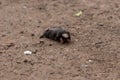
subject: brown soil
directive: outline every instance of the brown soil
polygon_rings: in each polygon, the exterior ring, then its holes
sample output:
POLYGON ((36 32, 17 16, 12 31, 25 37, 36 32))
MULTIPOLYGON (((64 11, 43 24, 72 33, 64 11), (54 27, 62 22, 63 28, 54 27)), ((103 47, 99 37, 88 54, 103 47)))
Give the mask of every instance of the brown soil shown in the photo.
POLYGON ((0 0, 0 80, 120 80, 120 0, 0 0), (39 40, 39 36, 48 28, 52 27, 56 27, 60 26, 70 31, 71 32, 72 40, 69 45, 63 45, 59 43, 46 39, 39 40), (29 50, 33 52, 31 55, 25 55, 23 51, 29 50), (78 17, 75 16, 76 13, 80 11, 80 10, 84 13, 78 17))

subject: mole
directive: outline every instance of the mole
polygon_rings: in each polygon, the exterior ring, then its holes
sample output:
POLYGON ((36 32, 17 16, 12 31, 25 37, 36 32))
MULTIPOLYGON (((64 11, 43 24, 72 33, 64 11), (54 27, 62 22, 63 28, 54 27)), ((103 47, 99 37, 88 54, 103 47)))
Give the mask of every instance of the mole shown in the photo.
POLYGON ((62 27, 57 27, 59 28, 48 29, 44 31, 44 33, 39 37, 42 38, 47 38, 64 44, 66 43, 69 43, 71 40, 70 32, 66 30, 61 28, 62 27))

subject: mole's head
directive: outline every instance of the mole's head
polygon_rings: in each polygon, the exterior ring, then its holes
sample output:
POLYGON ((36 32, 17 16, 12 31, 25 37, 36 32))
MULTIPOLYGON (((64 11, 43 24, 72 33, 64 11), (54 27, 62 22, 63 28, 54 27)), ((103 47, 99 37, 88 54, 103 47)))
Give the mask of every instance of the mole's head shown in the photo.
POLYGON ((69 32, 65 32, 61 34, 60 42, 64 44, 65 43, 69 43, 71 39, 70 34, 69 32))

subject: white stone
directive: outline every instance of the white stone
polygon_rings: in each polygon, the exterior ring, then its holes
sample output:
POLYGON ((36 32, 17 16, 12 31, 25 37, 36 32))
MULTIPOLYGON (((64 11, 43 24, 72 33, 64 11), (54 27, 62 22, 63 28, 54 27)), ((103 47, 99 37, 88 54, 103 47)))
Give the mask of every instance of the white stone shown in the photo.
POLYGON ((33 53, 30 51, 24 51, 25 56, 26 55, 29 55, 33 53))
POLYGON ((89 63, 90 61, 90 63, 94 61, 90 60, 88 60, 89 63))

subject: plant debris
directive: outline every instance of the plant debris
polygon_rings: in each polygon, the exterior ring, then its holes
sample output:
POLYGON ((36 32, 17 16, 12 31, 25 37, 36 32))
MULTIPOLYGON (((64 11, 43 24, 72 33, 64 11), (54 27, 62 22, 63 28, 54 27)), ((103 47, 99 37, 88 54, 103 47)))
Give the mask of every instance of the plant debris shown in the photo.
POLYGON ((84 13, 81 11, 79 11, 79 12, 74 15, 76 16, 80 16, 84 13))

